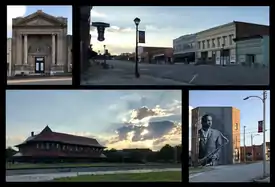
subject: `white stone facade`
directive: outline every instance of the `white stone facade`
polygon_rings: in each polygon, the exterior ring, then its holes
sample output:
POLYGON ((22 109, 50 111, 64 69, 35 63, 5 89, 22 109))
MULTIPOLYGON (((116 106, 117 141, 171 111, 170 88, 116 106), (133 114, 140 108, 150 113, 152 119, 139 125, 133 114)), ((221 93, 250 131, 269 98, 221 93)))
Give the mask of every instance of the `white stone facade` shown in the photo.
POLYGON ((38 10, 38 11, 28 16, 24 17, 14 18, 12 25, 12 48, 11 71, 12 75, 22 74, 27 75, 38 74, 36 75, 47 74, 52 74, 59 73, 68 72, 70 68, 70 61, 68 53, 67 32, 67 18, 59 17, 55 17, 38 10))

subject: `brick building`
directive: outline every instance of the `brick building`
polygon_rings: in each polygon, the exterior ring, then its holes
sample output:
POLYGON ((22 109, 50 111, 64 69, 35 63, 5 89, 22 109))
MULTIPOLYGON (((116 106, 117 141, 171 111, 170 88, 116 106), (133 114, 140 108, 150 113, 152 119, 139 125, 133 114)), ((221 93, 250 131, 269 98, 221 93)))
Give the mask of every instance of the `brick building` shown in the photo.
POLYGON ((47 125, 40 133, 36 135, 32 132, 30 137, 27 138, 24 142, 14 147, 18 147, 19 150, 20 151, 13 156, 13 160, 20 162, 65 162, 88 161, 96 161, 100 160, 106 156, 101 153, 105 147, 99 144, 96 139, 78 136, 56 132, 53 132, 47 125))
POLYGON ((138 52, 139 62, 148 63, 154 63, 161 62, 168 63, 172 61, 173 52, 173 48, 169 47, 151 47, 139 46, 138 48, 138 52))
MULTIPOLYGON (((246 147, 242 146, 240 147, 241 153, 241 161, 244 161, 244 155, 246 155, 246 161, 252 161, 263 160, 263 144, 259 145, 247 146, 246 147)), ((269 159, 270 157, 270 142, 266 142, 266 159, 269 159)))

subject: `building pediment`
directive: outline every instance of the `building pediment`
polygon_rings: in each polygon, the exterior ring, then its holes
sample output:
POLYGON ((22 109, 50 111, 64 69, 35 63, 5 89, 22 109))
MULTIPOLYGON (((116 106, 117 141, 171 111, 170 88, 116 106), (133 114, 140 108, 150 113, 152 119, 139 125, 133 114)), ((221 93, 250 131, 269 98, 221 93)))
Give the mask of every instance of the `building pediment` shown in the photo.
POLYGON ((55 17, 51 15, 45 13, 40 10, 28 16, 24 17, 17 18, 13 19, 13 26, 54 26, 61 27, 59 26, 66 27, 67 25, 67 19, 59 17, 55 17))

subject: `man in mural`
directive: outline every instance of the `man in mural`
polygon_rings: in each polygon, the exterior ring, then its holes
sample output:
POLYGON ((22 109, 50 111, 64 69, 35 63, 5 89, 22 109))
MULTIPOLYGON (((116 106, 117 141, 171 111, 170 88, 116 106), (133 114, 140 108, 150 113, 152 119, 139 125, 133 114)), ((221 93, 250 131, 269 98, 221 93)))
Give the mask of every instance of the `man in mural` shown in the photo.
POLYGON ((228 139, 218 130, 214 129, 211 128, 212 124, 212 116, 208 115, 204 115, 201 120, 202 127, 199 131, 198 133, 199 137, 199 163, 204 166, 207 165, 218 165, 221 149, 224 145, 228 143, 228 139), (225 144, 224 142, 225 139, 225 144))

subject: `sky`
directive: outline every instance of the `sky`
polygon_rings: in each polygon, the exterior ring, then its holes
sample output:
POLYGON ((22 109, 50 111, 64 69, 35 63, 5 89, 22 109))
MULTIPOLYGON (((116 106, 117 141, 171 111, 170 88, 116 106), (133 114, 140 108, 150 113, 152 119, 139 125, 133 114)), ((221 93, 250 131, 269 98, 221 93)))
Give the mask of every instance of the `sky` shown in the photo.
MULTIPOLYGON (((246 145, 251 145, 251 134, 257 134, 258 126, 258 121, 263 120, 263 109, 261 100, 255 98, 251 98, 248 100, 242 100, 249 96, 258 96, 262 97, 262 91, 190 91, 189 94, 189 150, 191 146, 191 127, 190 129, 191 123, 191 109, 201 106, 231 106, 236 108, 240 110, 241 120, 241 146, 243 146, 244 131, 244 126, 246 126, 246 145)), ((270 141, 270 93, 268 90, 267 94, 266 107, 266 127, 267 131, 266 136, 266 141, 270 141)), ((253 138, 253 142, 256 146, 262 144, 263 140, 263 133, 261 133, 253 138)))
POLYGON ((47 124, 54 131, 95 138, 103 145, 109 148, 121 149, 126 148, 149 148, 153 150, 158 150, 166 144, 175 145, 181 144, 181 91, 156 90, 152 91, 148 90, 132 90, 130 91, 114 90, 44 90, 6 90, 6 147, 15 145, 21 143, 30 136, 32 131, 36 134, 40 133, 47 124))
POLYGON ((37 10, 41 10, 46 13, 57 17, 59 16, 64 17, 68 19, 68 26, 67 31, 68 29, 68 34, 72 35, 72 6, 7 6, 7 37, 12 37, 12 18, 20 17, 24 17, 36 12, 37 10))
POLYGON ((97 41, 97 32, 94 27, 91 27, 91 33, 92 37, 91 42, 93 45, 93 49, 103 51, 103 45, 105 45, 111 54, 120 54, 126 52, 134 52, 135 46, 135 26, 134 21, 135 17, 139 17, 141 21, 138 29, 146 31, 146 44, 138 44, 142 46, 172 47, 174 39, 187 34, 191 34, 234 21, 240 21, 260 24, 269 25, 269 7, 245 6, 247 7, 235 6, 225 7, 214 6, 216 7, 204 6, 202 7, 198 6, 194 7, 190 6, 173 6, 145 6, 122 6, 124 7, 116 6, 94 6, 91 12, 91 22, 105 22, 110 24, 110 28, 106 29, 105 36, 105 41, 101 42, 97 41))

